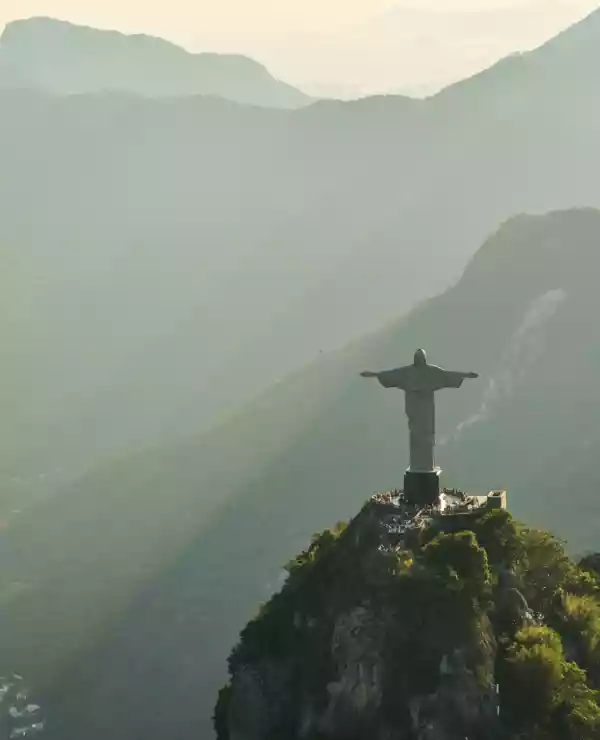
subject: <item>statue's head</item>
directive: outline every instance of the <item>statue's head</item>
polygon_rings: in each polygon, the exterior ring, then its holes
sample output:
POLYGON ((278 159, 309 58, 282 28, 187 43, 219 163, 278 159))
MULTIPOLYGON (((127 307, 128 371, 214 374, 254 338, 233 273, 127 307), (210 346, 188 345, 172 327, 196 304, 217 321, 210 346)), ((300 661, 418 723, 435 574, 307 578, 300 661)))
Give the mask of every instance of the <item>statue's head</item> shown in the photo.
POLYGON ((417 349, 414 355, 414 366, 423 366, 427 364, 426 352, 422 349, 417 349))

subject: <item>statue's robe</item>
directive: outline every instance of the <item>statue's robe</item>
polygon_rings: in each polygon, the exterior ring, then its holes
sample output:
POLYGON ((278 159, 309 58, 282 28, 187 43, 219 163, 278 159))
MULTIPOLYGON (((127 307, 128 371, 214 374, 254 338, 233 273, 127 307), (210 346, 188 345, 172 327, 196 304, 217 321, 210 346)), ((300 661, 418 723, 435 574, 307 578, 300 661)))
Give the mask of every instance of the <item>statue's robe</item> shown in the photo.
POLYGON ((434 453, 435 441, 435 415, 434 392, 446 388, 459 388, 469 373, 449 371, 433 365, 425 364, 423 365, 411 365, 396 369, 377 373, 377 377, 382 386, 389 388, 397 388, 405 392, 405 407, 409 425, 410 457, 410 470, 416 472, 428 472, 435 469, 434 453))

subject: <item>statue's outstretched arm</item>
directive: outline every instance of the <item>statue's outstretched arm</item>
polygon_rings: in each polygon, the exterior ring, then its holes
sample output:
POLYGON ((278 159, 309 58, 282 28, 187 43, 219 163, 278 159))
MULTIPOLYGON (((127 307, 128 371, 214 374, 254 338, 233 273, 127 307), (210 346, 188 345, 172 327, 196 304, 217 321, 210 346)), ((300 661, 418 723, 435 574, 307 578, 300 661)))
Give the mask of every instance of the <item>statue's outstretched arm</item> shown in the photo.
POLYGON ((360 373, 361 378, 362 377, 369 378, 375 378, 379 376, 379 373, 370 371, 365 371, 360 373))

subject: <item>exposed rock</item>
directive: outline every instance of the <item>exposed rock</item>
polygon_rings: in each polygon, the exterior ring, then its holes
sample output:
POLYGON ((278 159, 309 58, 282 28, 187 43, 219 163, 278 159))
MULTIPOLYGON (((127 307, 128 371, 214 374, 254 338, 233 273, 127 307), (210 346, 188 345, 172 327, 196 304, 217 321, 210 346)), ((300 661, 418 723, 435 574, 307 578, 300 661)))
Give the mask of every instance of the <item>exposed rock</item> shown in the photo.
POLYGON ((600 736, 600 671, 597 646, 600 640, 600 579, 587 568, 578 568, 555 537, 515 522, 505 509, 490 510, 472 498, 446 491, 446 500, 424 509, 408 505, 399 491, 373 497, 349 525, 315 535, 308 549, 287 565, 288 578, 284 586, 246 627, 229 660, 230 682, 221 690, 214 717, 218 740, 504 740, 522 738, 597 740, 600 736))
POLYGON ((287 673, 284 666, 266 661, 256 666, 246 666, 236 673, 233 681, 231 699, 229 706, 229 724, 231 740, 259 740, 268 736, 272 728, 277 725, 278 717, 278 710, 281 706, 281 694, 286 685, 287 673))
POLYGON ((377 618, 367 605, 360 605, 351 611, 341 615, 337 618, 333 632, 331 652, 335 665, 335 678, 326 686, 330 698, 324 714, 319 722, 319 729, 328 734, 334 734, 343 725, 352 724, 365 715, 370 716, 375 714, 381 706, 383 690, 384 662, 383 648, 384 621, 377 618))
MULTIPOLYGON (((232 677, 228 698, 222 700, 216 711, 227 718, 225 730, 219 733, 220 740, 295 740, 464 740, 493 739, 498 721, 498 697, 494 674, 497 646, 492 626, 475 593, 448 590, 423 559, 433 528, 442 520, 439 511, 422 512, 407 506, 397 497, 375 497, 345 530, 321 535, 288 569, 291 574, 285 587, 246 629, 230 661, 232 677), (406 537, 397 538, 398 532, 411 534, 415 543, 415 552, 403 551, 406 537)), ((468 545, 476 555, 477 544, 468 545)))
POLYGON ((409 702, 412 726, 417 740, 452 740, 468 736, 461 733, 467 732, 469 738, 492 738, 497 729, 498 701, 496 685, 493 681, 489 681, 487 686, 480 683, 472 669, 468 665, 461 650, 457 649, 450 655, 445 655, 440 666, 440 679, 438 689, 430 695, 413 697, 409 702))

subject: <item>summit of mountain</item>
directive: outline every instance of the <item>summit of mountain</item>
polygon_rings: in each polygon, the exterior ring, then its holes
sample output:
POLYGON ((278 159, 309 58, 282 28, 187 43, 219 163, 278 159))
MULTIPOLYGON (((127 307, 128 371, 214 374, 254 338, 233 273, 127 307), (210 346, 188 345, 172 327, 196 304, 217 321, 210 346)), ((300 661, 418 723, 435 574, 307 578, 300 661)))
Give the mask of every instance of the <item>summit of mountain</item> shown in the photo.
POLYGON ((313 102, 311 98, 295 88, 274 78, 263 65, 243 55, 207 53, 193 54, 166 40, 142 34, 128 35, 116 31, 100 30, 46 17, 33 17, 8 23, 0 39, 0 64, 11 65, 14 74, 13 87, 29 86, 63 94, 109 91, 127 91, 149 96, 213 95, 246 104, 280 108, 298 108, 313 102))
POLYGON ((274 737, 370 740, 498 740, 510 737, 534 737, 539 729, 547 740, 562 740, 566 737, 596 740, 600 731, 600 669, 595 648, 600 634, 600 587, 597 576, 597 553, 575 563, 566 556, 563 544, 550 534, 516 522, 506 509, 506 500, 498 507, 455 490, 442 492, 438 503, 414 505, 398 490, 372 496, 354 519, 314 535, 305 550, 287 562, 285 583, 246 625, 228 659, 230 680, 219 692, 213 719, 218 740, 269 740, 274 737), (542 673, 548 678, 532 688, 532 673, 542 673))

